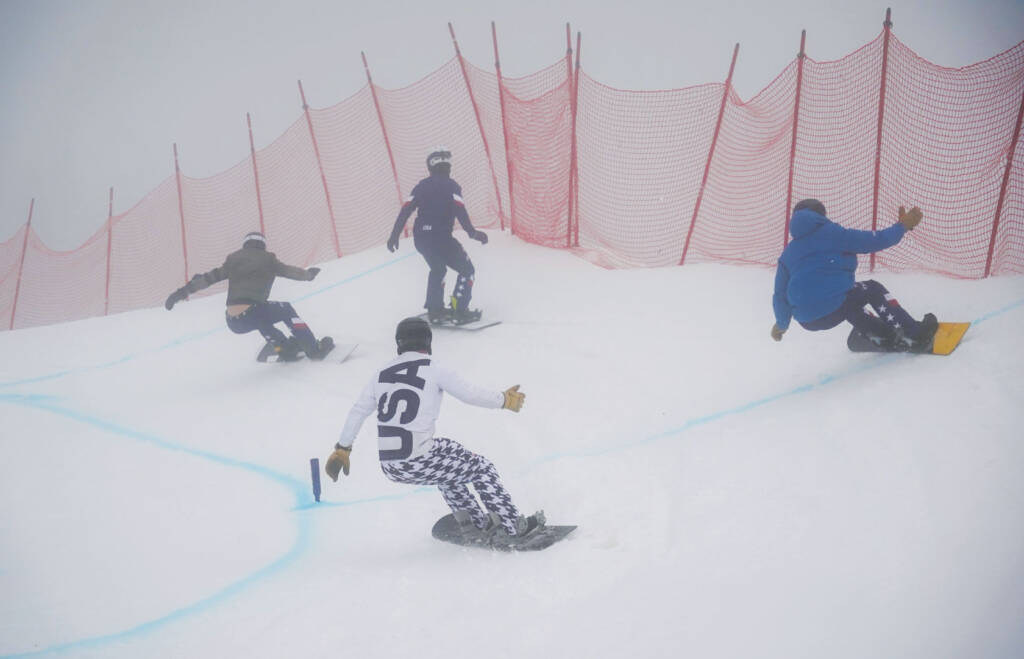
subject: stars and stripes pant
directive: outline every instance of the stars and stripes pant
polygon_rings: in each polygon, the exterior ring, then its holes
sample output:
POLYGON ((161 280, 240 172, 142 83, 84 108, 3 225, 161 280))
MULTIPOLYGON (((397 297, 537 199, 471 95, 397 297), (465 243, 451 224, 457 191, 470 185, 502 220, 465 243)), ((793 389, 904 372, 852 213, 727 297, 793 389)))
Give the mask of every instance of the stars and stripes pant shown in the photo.
POLYGON ((432 311, 444 308, 444 279, 448 269, 451 268, 459 274, 453 292, 453 308, 468 309, 472 297, 475 269, 464 248, 454 237, 450 236, 428 238, 417 235, 414 239, 416 248, 424 258, 430 269, 428 274, 426 298, 424 308, 432 311))
POLYGON ((435 438, 431 449, 427 454, 408 460, 381 461, 381 470, 391 480, 400 483, 422 485, 436 485, 452 511, 467 511, 478 528, 485 529, 489 522, 489 517, 476 501, 468 485, 473 487, 487 511, 495 513, 510 536, 516 533, 519 513, 501 482, 494 465, 486 458, 470 451, 457 442, 447 438, 435 438))
POLYGON ((919 324, 899 303, 882 284, 873 279, 855 283, 848 293, 842 305, 835 311, 819 319, 801 324, 807 330, 822 330, 834 327, 845 320, 865 334, 885 337, 897 330, 910 337, 917 337, 919 330, 919 324), (865 305, 870 305, 878 315, 873 315, 864 310, 865 305))
POLYGON ((265 301, 252 304, 247 310, 236 316, 226 315, 227 326, 235 333, 241 334, 256 330, 268 341, 279 345, 286 340, 285 334, 274 325, 283 322, 295 337, 306 354, 313 354, 317 347, 317 341, 313 333, 298 315, 290 303, 277 301, 265 301))

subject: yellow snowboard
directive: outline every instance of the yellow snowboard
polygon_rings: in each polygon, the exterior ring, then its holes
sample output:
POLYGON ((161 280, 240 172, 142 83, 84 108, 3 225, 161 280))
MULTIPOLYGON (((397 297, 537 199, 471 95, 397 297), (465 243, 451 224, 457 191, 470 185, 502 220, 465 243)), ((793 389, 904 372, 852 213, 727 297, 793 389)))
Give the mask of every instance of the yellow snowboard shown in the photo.
POLYGON ((940 322, 934 338, 932 352, 933 354, 942 355, 948 355, 958 346, 962 338, 970 325, 970 323, 966 323, 940 322))

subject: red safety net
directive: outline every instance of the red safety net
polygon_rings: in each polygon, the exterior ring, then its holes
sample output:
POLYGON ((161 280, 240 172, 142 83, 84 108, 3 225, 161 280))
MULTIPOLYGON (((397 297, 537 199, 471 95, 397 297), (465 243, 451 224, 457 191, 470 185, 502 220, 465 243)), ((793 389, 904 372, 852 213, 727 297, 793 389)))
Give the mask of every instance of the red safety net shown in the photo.
MULTIPOLYGON (((20 328, 154 306, 193 275, 217 267, 248 231, 263 230, 273 251, 285 262, 305 266, 384 244, 404 196, 426 175, 425 156, 433 146, 446 145, 454 154, 453 171, 476 227, 508 228, 522 240, 567 249, 607 267, 654 267, 707 261, 772 266, 787 241, 789 209, 799 198, 821 198, 832 219, 855 229, 882 229, 895 222, 899 205, 922 207, 925 221, 899 245, 860 262, 862 269, 933 273, 962 278, 1024 273, 1024 149, 1018 143, 1024 111, 1024 42, 983 62, 957 69, 936 67, 884 30, 877 38, 841 60, 822 62, 799 56, 756 96, 744 102, 727 81, 674 90, 642 92, 608 88, 575 67, 570 54, 531 76, 511 79, 475 67, 458 55, 415 85, 388 91, 371 84, 333 107, 307 110, 278 138, 221 174, 197 180, 176 172, 130 210, 111 217, 82 247, 65 253, 49 250, 28 225, 0 245, 0 307, 4 328, 20 328)), ((223 283, 203 294, 223 292, 223 283)))

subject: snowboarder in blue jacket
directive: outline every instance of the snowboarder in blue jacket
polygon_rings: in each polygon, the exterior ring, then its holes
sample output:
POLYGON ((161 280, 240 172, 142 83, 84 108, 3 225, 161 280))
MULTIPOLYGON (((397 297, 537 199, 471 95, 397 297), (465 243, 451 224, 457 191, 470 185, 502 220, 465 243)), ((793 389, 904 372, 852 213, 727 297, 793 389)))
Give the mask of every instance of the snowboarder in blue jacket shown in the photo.
POLYGON ((475 269, 463 247, 453 236, 454 220, 457 219, 470 238, 487 245, 488 239, 485 233, 474 228, 467 213, 459 184, 450 178, 451 164, 451 152, 444 147, 437 147, 429 153, 426 162, 430 175, 415 186, 399 212, 387 245, 388 249, 393 252, 398 248, 400 235, 413 211, 418 210, 413 229, 414 244, 429 266, 425 306, 431 324, 440 324, 450 320, 456 324, 471 322, 481 317, 480 311, 470 309, 475 269), (444 306, 444 278, 449 267, 458 273, 450 308, 444 306))
POLYGON ((880 345, 897 350, 919 352, 928 350, 938 325, 936 317, 929 313, 920 321, 915 320, 881 284, 875 280, 855 281, 858 254, 874 253, 895 245, 922 220, 923 214, 919 208, 899 209, 898 222, 883 231, 848 230, 828 219, 824 205, 816 199, 805 199, 796 204, 790 223, 792 239, 779 257, 776 272, 773 304, 776 321, 771 331, 772 339, 780 342, 793 317, 808 331, 829 330, 845 320, 880 345), (865 311, 865 305, 870 305, 878 316, 865 311))

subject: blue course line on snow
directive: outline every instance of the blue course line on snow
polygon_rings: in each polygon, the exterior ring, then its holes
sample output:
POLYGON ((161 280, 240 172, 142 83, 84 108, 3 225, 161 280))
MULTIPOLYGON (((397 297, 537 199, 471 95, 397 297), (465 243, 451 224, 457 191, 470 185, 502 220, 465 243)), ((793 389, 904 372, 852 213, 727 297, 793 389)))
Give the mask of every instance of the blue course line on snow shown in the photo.
MULTIPOLYGON (((185 335, 162 345, 135 353, 130 353, 109 362, 59 371, 48 374, 25 379, 6 382, 0 382, 0 388, 10 387, 36 383, 113 367, 136 359, 140 357, 157 353, 203 339, 228 329, 223 325, 216 328, 185 335)), ((337 282, 323 287, 296 300, 300 301, 308 299, 396 264, 410 257, 415 253, 410 253, 356 274, 337 282)))
MULTIPOLYGON (((161 617, 115 633, 69 642, 30 652, 4 655, 4 659, 16 657, 27 657, 93 647, 143 634, 170 623, 210 608, 235 595, 255 582, 279 571, 290 564, 309 548, 311 533, 311 522, 304 516, 299 517, 296 541, 287 552, 269 564, 243 577, 210 596, 169 613, 161 617)), ((263 466, 175 444, 158 437, 124 427, 56 404, 52 397, 45 396, 0 394, 0 402, 19 404, 53 413, 97 428, 103 431, 151 444, 162 449, 180 452, 233 468, 243 469, 268 479, 290 490, 298 508, 313 499, 305 483, 276 472, 263 466)))

